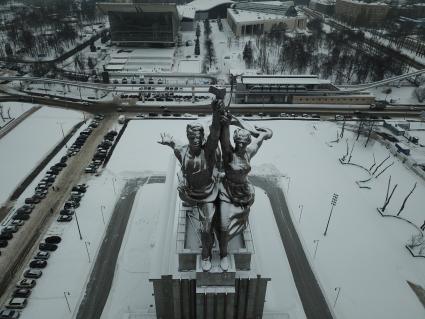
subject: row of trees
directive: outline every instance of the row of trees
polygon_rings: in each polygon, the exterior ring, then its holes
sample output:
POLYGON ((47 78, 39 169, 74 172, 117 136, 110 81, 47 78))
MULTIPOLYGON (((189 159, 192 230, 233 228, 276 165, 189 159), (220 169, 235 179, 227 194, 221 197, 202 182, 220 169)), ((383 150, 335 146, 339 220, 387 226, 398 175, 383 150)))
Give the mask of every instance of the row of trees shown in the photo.
POLYGON ((212 30, 211 29, 211 25, 208 19, 204 19, 204 38, 205 36, 204 42, 204 46, 206 51, 204 60, 203 64, 204 72, 206 69, 207 64, 208 64, 208 68, 211 68, 212 65, 215 60, 215 52, 213 42, 211 38, 211 34, 212 30))
MULTIPOLYGON (((317 74, 324 78, 331 78, 336 84, 347 83, 361 83, 368 79, 374 81, 380 80, 386 77, 403 73, 407 67, 392 56, 376 52, 375 48, 367 46, 364 41, 364 32, 347 30, 324 33, 320 20, 311 20, 308 25, 311 35, 301 34, 289 37, 283 24, 274 26, 269 34, 258 36, 255 42, 256 47, 253 64, 264 72, 272 74, 277 73, 306 73, 317 74)), ((251 44, 247 44, 243 54, 245 62, 246 51, 251 44)))
POLYGON ((61 54, 67 46, 74 45, 85 24, 91 24, 101 17, 96 16, 95 0, 83 0, 79 3, 75 1, 55 0, 24 0, 23 4, 27 6, 20 10, 19 14, 15 14, 12 19, 5 23, 4 27, 6 38, 3 39, 4 43, 1 47, 0 52, 1 56, 16 54, 27 54, 32 56, 47 55, 52 53, 61 54))

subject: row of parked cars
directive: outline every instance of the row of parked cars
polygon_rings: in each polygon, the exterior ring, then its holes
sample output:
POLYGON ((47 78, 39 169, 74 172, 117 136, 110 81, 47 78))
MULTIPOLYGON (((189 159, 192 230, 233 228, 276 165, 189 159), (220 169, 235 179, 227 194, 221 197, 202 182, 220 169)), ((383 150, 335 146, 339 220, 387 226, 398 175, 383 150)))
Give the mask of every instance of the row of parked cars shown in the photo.
POLYGON ((104 135, 104 138, 101 143, 97 146, 97 150, 93 156, 91 163, 85 168, 85 172, 88 173, 96 173, 98 168, 102 165, 106 158, 109 150, 111 147, 115 138, 118 133, 114 130, 110 130, 109 132, 104 135))
POLYGON ((19 318, 20 314, 18 310, 26 307, 28 299, 32 292, 32 290, 36 285, 36 280, 41 277, 43 273, 41 269, 44 269, 48 263, 47 261, 50 257, 50 253, 56 250, 58 244, 62 241, 60 236, 53 235, 45 238, 44 241, 39 244, 39 249, 28 264, 28 268, 24 271, 23 276, 16 284, 16 287, 7 301, 4 309, 0 310, 0 319, 13 318, 19 318))
POLYGON ((100 121, 104 119, 104 115, 100 114, 97 114, 86 129, 82 131, 74 142, 68 150, 68 156, 73 156, 77 154, 85 143, 87 139, 95 128, 100 124, 100 121))
POLYGON ((75 209, 79 207, 80 206, 80 202, 84 195, 86 191, 88 186, 85 184, 78 184, 73 187, 71 191, 70 197, 68 199, 64 204, 63 208, 61 209, 59 213, 59 217, 57 219, 58 222, 67 222, 71 221, 75 212, 75 209))
MULTIPOLYGON (((155 82, 154 78, 150 77, 150 78, 146 80, 143 76, 138 79, 138 80, 134 77, 129 80, 126 78, 125 77, 121 79, 121 82, 123 84, 137 84, 138 81, 140 85, 141 84, 155 84, 155 82)), ((164 84, 164 80, 162 78, 158 78, 157 83, 158 85, 164 84)), ((119 84, 120 82, 118 79, 114 79, 113 82, 113 84, 119 84)))

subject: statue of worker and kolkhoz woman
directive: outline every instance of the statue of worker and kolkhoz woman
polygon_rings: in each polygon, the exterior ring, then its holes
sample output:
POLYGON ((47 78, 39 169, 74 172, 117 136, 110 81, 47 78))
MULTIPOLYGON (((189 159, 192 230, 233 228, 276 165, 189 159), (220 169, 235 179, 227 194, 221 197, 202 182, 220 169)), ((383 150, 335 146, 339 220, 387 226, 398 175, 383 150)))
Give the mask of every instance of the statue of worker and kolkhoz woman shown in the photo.
POLYGON ((212 250, 214 243, 214 232, 217 237, 220 253, 220 266, 224 272, 229 269, 228 244, 231 239, 241 233, 247 226, 250 208, 254 201, 254 189, 248 180, 248 175, 251 169, 250 160, 258 151, 264 140, 270 139, 273 134, 271 130, 265 128, 253 127, 231 115, 229 111, 224 104, 225 89, 210 87, 210 92, 215 94, 216 98, 211 105, 213 114, 208 137, 205 138, 203 125, 197 122, 188 124, 186 130, 188 144, 180 143, 167 133, 161 134, 160 144, 170 146, 181 165, 178 189, 180 199, 197 209, 199 214, 202 251, 202 259, 201 264, 203 271, 209 271, 211 267, 212 250), (234 146, 230 140, 230 124, 239 127, 234 131, 233 138, 234 146), (219 142, 221 147, 220 153, 219 142))

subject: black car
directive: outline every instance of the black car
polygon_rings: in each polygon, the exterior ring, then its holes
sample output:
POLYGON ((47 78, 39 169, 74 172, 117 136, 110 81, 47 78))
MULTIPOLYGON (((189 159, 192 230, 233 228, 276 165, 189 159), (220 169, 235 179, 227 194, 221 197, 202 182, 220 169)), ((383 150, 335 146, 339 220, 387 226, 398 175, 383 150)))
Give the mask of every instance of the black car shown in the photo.
POLYGON ((6 240, 0 240, 0 248, 3 248, 7 246, 8 245, 8 241, 6 240))
POLYGON ((29 263, 29 267, 32 268, 45 268, 47 266, 47 262, 46 260, 42 260, 36 259, 37 260, 33 260, 29 263))
POLYGON ((49 259, 50 255, 50 253, 45 251, 39 251, 34 257, 34 259, 41 260, 45 260, 49 259))
POLYGON ((57 220, 59 222, 68 222, 72 220, 72 216, 70 215, 60 215, 57 220))
POLYGON ((51 235, 53 236, 49 236, 45 238, 45 242, 51 244, 59 244, 61 241, 61 237, 56 235, 51 235))
POLYGON ((68 157, 66 156, 62 156, 60 160, 61 163, 65 163, 67 161, 68 157))
POLYGON ((23 275, 26 278, 40 278, 42 275, 42 271, 37 269, 29 269, 25 271, 23 275))
POLYGON ((24 221, 29 219, 30 217, 31 216, 27 214, 17 213, 13 215, 12 218, 14 220, 24 220, 24 221))
POLYGON ((40 243, 39 246, 39 250, 44 251, 55 251, 57 249, 57 245, 53 244, 45 243, 40 243))
POLYGON ((36 285, 36 281, 32 279, 21 279, 16 285, 17 288, 28 288, 28 289, 32 288, 36 285))
POLYGON ((0 240, 11 240, 13 238, 13 234, 11 232, 7 232, 3 233, 4 232, 0 233, 0 240))

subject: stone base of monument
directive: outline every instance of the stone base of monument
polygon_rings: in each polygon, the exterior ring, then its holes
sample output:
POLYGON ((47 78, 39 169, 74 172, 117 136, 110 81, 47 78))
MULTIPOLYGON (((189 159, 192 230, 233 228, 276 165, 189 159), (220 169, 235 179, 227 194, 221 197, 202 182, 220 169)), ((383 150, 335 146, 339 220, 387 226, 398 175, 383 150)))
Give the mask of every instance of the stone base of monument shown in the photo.
MULTIPOLYGON (((179 257, 179 271, 187 271, 196 270, 197 264, 197 257, 201 252, 201 247, 199 219, 199 215, 197 209, 183 204, 179 212, 177 234, 177 250, 179 257)), ((228 248, 229 253, 233 256, 236 270, 250 270, 251 256, 253 252, 252 236, 249 226, 244 232, 230 241, 228 248)), ((218 248, 218 243, 216 240, 213 249, 213 253, 219 253, 218 248)))
POLYGON ((171 273, 155 272, 161 275, 151 276, 150 280, 153 284, 156 314, 158 319, 234 319, 238 318, 253 319, 262 318, 267 285, 269 278, 264 278, 258 273, 259 269, 252 268, 251 261, 254 250, 251 232, 249 227, 239 236, 234 238, 229 244, 229 268, 226 272, 221 269, 217 240, 213 248, 212 257, 212 269, 208 272, 203 271, 201 265, 201 247, 199 229, 199 220, 196 208, 180 204, 173 223, 169 222, 169 228, 174 230, 174 236, 163 240, 175 240, 169 247, 175 247, 172 257, 168 259, 169 265, 164 269, 169 269, 171 273))

